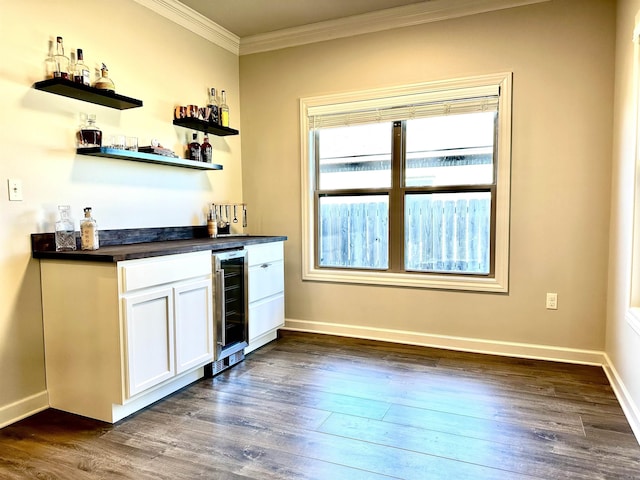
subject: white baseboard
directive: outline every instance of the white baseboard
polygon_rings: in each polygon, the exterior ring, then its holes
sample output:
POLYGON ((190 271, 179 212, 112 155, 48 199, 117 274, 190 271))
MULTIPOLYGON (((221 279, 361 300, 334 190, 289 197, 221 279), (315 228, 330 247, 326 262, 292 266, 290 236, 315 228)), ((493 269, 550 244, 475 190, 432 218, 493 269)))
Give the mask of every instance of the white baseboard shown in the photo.
POLYGON ((640 444, 640 410, 629 393, 617 371, 607 355, 605 353, 605 363, 603 364, 603 368, 618 400, 639 444, 640 444))
POLYGON ((421 333, 417 332, 321 322, 292 319, 286 319, 284 329, 288 330, 315 333, 319 333, 358 338, 383 341, 454 350, 514 357, 556 361, 560 362, 601 366, 605 364, 605 357, 604 352, 592 350, 585 350, 521 343, 497 341, 421 333))
POLYGON ((22 419, 49 408, 49 403, 48 394, 46 390, 28 397, 20 400, 8 405, 0 407, 0 428, 16 422, 22 419))

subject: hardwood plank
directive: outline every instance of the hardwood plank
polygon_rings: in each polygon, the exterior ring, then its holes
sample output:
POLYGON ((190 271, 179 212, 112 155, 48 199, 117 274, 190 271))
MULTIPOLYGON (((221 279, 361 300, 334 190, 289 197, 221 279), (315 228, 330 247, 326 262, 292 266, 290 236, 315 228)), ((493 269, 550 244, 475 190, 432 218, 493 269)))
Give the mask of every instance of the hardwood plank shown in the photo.
POLYGON ((640 478, 640 448, 601 368, 476 354, 321 335, 285 333, 280 339, 248 355, 246 360, 212 379, 201 380, 112 426, 51 409, 0 430, 0 479, 196 479, 236 480, 257 479, 351 480, 400 478, 405 479, 597 479, 616 480, 640 478))

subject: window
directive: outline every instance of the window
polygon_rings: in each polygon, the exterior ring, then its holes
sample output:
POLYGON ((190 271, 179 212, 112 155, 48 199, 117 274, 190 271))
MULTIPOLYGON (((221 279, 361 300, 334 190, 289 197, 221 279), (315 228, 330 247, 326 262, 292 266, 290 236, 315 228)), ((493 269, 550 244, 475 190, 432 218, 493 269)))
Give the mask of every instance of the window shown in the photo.
POLYGON ((309 280, 505 292, 508 286, 508 260, 511 73, 377 90, 301 99, 303 196, 303 278, 309 280))

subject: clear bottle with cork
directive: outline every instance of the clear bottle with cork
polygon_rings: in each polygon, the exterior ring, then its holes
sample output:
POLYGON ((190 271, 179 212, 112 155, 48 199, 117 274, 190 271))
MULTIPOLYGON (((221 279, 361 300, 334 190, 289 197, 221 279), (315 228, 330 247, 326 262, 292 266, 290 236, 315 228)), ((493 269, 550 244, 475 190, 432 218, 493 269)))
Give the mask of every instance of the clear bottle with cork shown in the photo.
POLYGON ((76 239, 74 222, 71 216, 71 209, 69 205, 58 205, 59 218, 55 225, 55 237, 56 251, 75 251, 77 247, 76 244, 76 239))
POLYGON ((107 91, 114 92, 115 94, 115 86, 113 82, 109 76, 109 72, 107 67, 103 62, 102 64, 101 71, 101 75, 95 83, 94 86, 95 88, 107 91))
POLYGON ((53 57, 54 63, 55 63, 54 78, 58 78, 69 79, 69 69, 70 63, 69 58, 65 56, 64 51, 63 38, 59 35, 56 40, 56 53, 53 57))
POLYGON ((220 125, 224 127, 229 127, 229 108, 227 104, 226 91, 222 89, 221 94, 221 102, 219 108, 220 125))
POLYGON ((99 250, 99 239, 97 223, 91 216, 92 207, 84 207, 84 218, 80 221, 81 244, 81 250, 99 250))

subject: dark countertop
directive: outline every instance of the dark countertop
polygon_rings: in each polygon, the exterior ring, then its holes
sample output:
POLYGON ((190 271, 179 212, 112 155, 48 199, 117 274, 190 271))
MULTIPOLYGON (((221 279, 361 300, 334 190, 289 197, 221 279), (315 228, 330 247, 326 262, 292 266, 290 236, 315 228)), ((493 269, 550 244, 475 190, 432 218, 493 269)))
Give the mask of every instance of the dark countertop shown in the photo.
POLYGON ((80 250, 60 252, 55 251, 55 238, 53 233, 31 234, 32 256, 37 259, 48 259, 105 262, 111 263, 120 261, 167 255, 210 250, 217 251, 239 249, 249 245, 287 240, 286 236, 241 235, 222 236, 213 239, 206 236, 206 226, 203 231, 200 227, 170 227, 161 228, 100 231, 100 249, 92 251, 86 251, 80 250))

